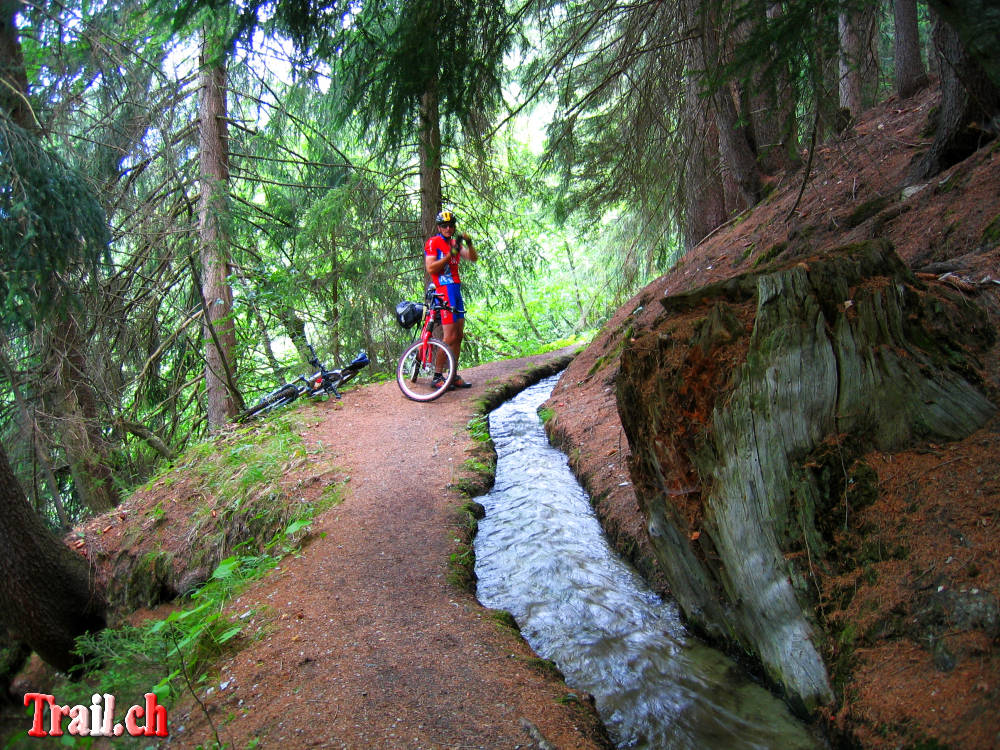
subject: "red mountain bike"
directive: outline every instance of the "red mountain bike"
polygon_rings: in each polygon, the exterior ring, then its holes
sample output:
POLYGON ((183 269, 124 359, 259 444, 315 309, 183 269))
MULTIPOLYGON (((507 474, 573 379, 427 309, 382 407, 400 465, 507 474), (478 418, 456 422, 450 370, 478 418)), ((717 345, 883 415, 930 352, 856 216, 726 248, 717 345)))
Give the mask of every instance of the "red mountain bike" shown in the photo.
POLYGON ((432 283, 426 291, 424 304, 402 301, 396 308, 397 322, 404 328, 410 328, 422 321, 419 337, 404 352, 400 358, 397 369, 397 382, 404 395, 413 400, 424 402, 432 401, 448 390, 456 376, 457 366, 453 352, 443 341, 432 335, 435 325, 441 324, 441 311, 457 312, 436 291, 432 283), (438 372, 442 377, 435 377, 438 372))

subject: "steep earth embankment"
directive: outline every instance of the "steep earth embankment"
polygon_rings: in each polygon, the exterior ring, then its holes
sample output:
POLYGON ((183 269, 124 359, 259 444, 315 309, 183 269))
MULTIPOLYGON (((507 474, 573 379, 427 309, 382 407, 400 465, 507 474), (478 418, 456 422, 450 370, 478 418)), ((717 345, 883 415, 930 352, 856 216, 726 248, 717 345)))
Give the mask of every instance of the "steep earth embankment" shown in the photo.
POLYGON ((918 135, 934 101, 932 92, 875 110, 842 140, 820 148, 809 183, 796 207, 802 174, 780 178, 767 202, 701 243, 672 270, 624 306, 585 353, 575 360, 552 395, 551 434, 564 445, 617 546, 678 600, 690 622, 702 633, 757 665, 765 679, 844 742, 870 747, 914 746, 924 741, 959 747, 994 748, 1000 728, 997 712, 1000 569, 995 525, 1000 522, 997 320, 1000 308, 1000 152, 988 147, 926 185, 903 185, 909 158, 927 146, 918 135))

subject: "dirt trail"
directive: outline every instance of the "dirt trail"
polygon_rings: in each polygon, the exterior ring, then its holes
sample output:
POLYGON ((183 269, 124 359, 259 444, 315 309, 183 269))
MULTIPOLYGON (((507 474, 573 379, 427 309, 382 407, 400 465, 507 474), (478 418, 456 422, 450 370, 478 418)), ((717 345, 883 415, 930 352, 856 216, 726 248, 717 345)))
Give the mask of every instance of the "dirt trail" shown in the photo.
MULTIPOLYGON (((448 581, 449 555, 456 550, 462 495, 450 486, 469 472, 463 465, 474 445, 465 427, 486 389, 553 355, 483 365, 465 372, 473 388, 451 392, 431 405, 406 401, 393 382, 348 391, 343 400, 314 406, 323 419, 306 438, 333 453, 336 466, 350 477, 344 502, 316 519, 313 540, 304 551, 233 602, 232 615, 246 615, 244 628, 252 633, 264 618, 271 633, 225 660, 211 693, 203 698, 222 742, 234 748, 260 747, 433 748, 600 747, 602 734, 591 707, 565 697, 572 691, 539 663, 513 630, 504 627, 468 593, 448 581)), ((214 740, 204 714, 189 701, 173 709, 169 746, 191 747, 214 740)))

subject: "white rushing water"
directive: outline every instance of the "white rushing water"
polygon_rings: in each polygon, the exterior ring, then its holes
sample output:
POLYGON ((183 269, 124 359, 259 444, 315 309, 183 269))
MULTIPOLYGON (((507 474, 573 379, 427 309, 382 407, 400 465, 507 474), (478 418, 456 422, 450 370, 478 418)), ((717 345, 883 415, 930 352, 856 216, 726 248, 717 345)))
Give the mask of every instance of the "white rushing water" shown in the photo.
POLYGON ((822 746, 776 697, 752 681, 730 659, 686 633, 675 605, 664 601, 610 548, 587 496, 571 472, 564 454, 550 446, 536 411, 559 379, 556 375, 523 392, 490 414, 490 431, 498 453, 496 484, 490 493, 477 499, 486 509, 475 540, 478 598, 485 606, 510 611, 534 652, 558 665, 570 687, 592 694, 607 730, 619 747, 723 750, 777 748, 795 750, 822 746))

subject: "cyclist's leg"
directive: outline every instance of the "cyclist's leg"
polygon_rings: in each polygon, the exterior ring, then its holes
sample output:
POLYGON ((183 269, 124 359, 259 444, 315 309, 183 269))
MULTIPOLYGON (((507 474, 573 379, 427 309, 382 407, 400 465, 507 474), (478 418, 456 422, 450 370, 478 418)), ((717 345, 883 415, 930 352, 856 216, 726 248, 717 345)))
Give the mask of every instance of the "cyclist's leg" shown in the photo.
POLYGON ((464 336, 465 319, 456 317, 451 326, 445 328, 444 335, 444 339, 454 354, 456 362, 458 362, 462 343, 464 336))
MULTIPOLYGON (((445 310, 441 312, 442 330, 442 339, 454 353, 456 368, 464 325, 464 305, 461 293, 461 285, 457 283, 450 283, 437 288, 437 292, 450 307, 455 308, 456 312, 445 310)), ((441 373, 446 364, 445 358, 439 354, 436 363, 436 371, 441 373)))
POLYGON ((451 331, 445 331, 445 342, 453 352, 456 369, 456 375, 452 387, 469 387, 468 383, 458 375, 457 371, 461 349, 464 338, 465 318, 465 311, 460 282, 448 285, 448 290, 450 303, 456 310, 452 317, 451 331))
POLYGON ((455 357, 456 367, 459 360, 461 345, 464 335, 465 312, 460 283, 450 283, 443 287, 444 295, 447 303, 455 309, 455 313, 447 312, 443 313, 443 339, 452 351, 455 357))

